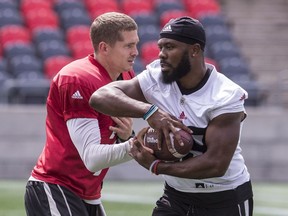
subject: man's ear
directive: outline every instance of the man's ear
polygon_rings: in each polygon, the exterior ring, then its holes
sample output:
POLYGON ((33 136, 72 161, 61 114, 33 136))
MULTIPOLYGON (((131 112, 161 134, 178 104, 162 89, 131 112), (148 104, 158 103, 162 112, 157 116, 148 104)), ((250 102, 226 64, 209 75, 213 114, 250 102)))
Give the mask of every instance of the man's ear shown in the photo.
POLYGON ((196 43, 192 45, 191 54, 192 57, 194 57, 198 55, 200 53, 201 49, 200 44, 196 43))
POLYGON ((103 41, 99 43, 98 47, 98 51, 102 53, 108 53, 109 49, 109 48, 108 44, 103 41))

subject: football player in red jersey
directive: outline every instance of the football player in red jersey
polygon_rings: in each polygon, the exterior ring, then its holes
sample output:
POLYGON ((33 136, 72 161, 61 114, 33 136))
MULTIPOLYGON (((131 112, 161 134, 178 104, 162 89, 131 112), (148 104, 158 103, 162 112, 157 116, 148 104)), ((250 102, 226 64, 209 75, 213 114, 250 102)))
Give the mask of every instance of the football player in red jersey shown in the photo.
POLYGON ((91 25, 90 36, 94 50, 94 53, 84 58, 76 60, 63 67, 52 80, 47 101, 46 133, 47 137, 44 148, 32 172, 26 187, 25 200, 26 212, 28 216, 41 215, 70 215, 93 216, 102 216, 106 215, 101 202, 101 193, 102 183, 109 167, 125 162, 132 159, 129 154, 132 130, 132 118, 116 118, 97 112, 89 106, 89 100, 92 93, 100 87, 116 80, 126 80, 134 77, 133 64, 138 52, 136 45, 139 40, 137 32, 137 25, 131 17, 121 13, 110 12, 98 16, 91 25))

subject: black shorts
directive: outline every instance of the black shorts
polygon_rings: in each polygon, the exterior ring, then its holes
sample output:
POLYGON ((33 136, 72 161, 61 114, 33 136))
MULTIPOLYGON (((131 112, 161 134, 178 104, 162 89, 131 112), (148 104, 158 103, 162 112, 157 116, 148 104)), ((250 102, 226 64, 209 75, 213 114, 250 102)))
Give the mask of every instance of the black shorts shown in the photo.
POLYGON ((252 189, 251 182, 249 181, 238 187, 234 190, 230 190, 221 192, 207 193, 186 193, 178 191, 169 186, 165 183, 165 188, 163 196, 156 202, 156 207, 154 208, 152 216, 253 216, 253 194, 252 189))
POLYGON ((73 216, 81 216, 106 216, 104 209, 102 204, 95 205, 87 204, 80 198, 72 192, 66 188, 59 185, 42 182, 32 181, 28 181, 26 186, 25 199, 25 207, 27 216, 73 216))

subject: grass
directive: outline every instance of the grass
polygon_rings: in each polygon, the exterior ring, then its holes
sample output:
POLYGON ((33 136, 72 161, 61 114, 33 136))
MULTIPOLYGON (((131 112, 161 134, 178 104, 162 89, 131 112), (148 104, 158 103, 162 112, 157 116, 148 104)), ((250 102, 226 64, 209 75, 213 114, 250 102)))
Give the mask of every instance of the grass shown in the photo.
MULTIPOLYGON (((108 216, 150 216, 155 202, 162 193, 162 182, 107 182, 104 184, 103 195, 103 202, 108 216)), ((254 210, 254 216, 288 216, 288 183, 284 184, 276 183, 253 183, 254 193, 254 199, 255 203, 254 210)), ((25 216, 23 200, 26 182, 22 181, 0 181, 0 216, 25 216)))

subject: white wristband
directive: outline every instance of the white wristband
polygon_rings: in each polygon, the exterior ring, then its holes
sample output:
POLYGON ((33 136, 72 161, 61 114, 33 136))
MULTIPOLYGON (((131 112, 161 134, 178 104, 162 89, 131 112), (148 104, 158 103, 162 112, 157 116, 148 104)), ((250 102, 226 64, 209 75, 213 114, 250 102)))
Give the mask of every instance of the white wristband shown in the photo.
POLYGON ((158 108, 154 103, 144 115, 143 118, 145 121, 158 110, 158 108))

